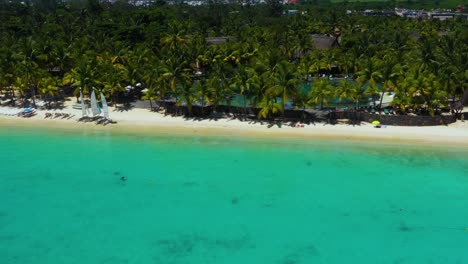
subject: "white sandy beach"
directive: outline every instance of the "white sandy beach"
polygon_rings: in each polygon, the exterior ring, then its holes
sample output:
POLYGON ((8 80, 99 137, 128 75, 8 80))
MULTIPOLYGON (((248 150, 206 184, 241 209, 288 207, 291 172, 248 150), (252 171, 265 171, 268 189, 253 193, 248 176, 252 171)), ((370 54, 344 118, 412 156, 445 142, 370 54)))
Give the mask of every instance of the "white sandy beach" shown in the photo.
MULTIPOLYGON (((294 127, 287 123, 279 127, 268 122, 252 121, 242 121, 230 118, 210 119, 193 119, 181 117, 166 116, 161 113, 152 112, 148 109, 134 108, 128 111, 120 111, 110 106, 109 110, 111 118, 118 123, 105 126, 88 123, 78 122, 82 110, 71 108, 75 100, 65 101, 65 109, 55 110, 37 110, 37 115, 28 118, 0 115, 0 126, 21 126, 60 127, 74 129, 108 130, 141 133, 190 134, 253 137, 259 137, 310 138, 373 141, 391 144, 419 144, 461 147, 468 147, 468 121, 463 122, 459 121, 447 126, 431 126, 417 127, 387 126, 379 129, 368 123, 357 125, 340 124, 334 125, 322 123, 308 124, 298 127, 294 127), (73 114, 72 118, 67 119, 53 118, 44 118, 46 112, 63 112, 73 114)), ((1 109, 7 109, 3 105, 1 109)))

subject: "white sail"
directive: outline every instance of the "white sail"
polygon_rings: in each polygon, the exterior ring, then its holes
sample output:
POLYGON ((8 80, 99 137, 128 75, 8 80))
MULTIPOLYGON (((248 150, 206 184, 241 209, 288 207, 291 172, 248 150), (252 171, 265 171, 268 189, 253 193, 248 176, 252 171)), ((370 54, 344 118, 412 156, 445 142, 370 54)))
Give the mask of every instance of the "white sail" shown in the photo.
POLYGON ((96 98, 94 90, 93 90, 91 94, 91 107, 93 116, 96 116, 100 114, 98 107, 96 98))
POLYGON ((87 116, 86 106, 85 105, 82 91, 81 90, 80 88, 80 96, 81 106, 82 112, 82 116, 87 116))
POLYGON ((101 91, 100 96, 101 96, 102 108, 104 117, 107 118, 109 117, 108 108, 107 102, 105 98, 105 97, 101 91))

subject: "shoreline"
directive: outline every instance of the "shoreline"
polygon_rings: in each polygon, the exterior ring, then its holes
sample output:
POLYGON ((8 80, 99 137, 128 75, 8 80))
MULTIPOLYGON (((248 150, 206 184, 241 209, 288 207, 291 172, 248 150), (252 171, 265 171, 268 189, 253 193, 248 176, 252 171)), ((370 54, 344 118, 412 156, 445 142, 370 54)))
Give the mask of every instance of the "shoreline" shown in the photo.
POLYGON ((364 123, 357 125, 339 124, 333 125, 324 123, 306 124, 302 127, 293 127, 287 124, 283 123, 281 128, 268 122, 263 121, 242 121, 230 118, 208 119, 197 119, 181 117, 166 116, 157 112, 152 112, 147 109, 137 108, 127 111, 120 111, 110 106, 109 110, 111 119, 115 120, 118 124, 111 124, 104 126, 93 123, 85 123, 77 121, 81 114, 81 110, 73 109, 69 100, 63 109, 56 112, 64 112, 76 115, 71 119, 44 119, 45 113, 55 111, 38 110, 35 116, 28 118, 0 115, 0 127, 33 127, 54 128, 89 131, 111 131, 121 133, 212 136, 222 136, 252 138, 312 139, 319 140, 359 141, 372 143, 414 145, 462 147, 468 147, 468 122, 459 121, 448 126, 434 126, 416 127, 388 126, 384 128, 374 128, 372 124, 364 123))

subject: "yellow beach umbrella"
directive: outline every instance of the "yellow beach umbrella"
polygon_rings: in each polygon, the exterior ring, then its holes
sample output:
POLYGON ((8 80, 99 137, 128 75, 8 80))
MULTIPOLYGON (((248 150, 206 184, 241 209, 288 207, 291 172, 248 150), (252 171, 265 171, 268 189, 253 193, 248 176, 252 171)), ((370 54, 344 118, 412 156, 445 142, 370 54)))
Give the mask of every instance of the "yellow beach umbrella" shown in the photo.
POLYGON ((375 120, 371 123, 374 125, 380 125, 380 121, 376 120, 375 120))

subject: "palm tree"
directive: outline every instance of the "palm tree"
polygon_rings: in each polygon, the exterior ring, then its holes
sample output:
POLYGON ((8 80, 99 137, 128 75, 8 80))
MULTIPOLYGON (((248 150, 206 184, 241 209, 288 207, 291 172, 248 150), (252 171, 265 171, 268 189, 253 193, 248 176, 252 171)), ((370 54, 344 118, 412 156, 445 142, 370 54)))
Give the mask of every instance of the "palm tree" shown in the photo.
POLYGON ((161 45, 163 49, 166 49, 172 52, 179 52, 184 49, 188 46, 189 41, 185 36, 185 32, 181 27, 181 25, 177 23, 179 22, 173 21, 168 27, 168 32, 165 36, 161 38, 161 45))
POLYGON ((240 93, 243 98, 243 117, 245 121, 246 116, 247 98, 251 98, 251 90, 258 82, 258 78, 257 74, 254 69, 247 66, 241 64, 238 68, 232 81, 231 87, 240 89, 240 93))
POLYGON ((178 85, 187 82, 190 78, 189 74, 190 70, 187 66, 187 62, 179 57, 171 57, 161 62, 160 70, 161 74, 160 76, 160 80, 167 80, 168 87, 170 91, 175 92, 178 85))
POLYGON ((230 107, 231 103, 231 99, 233 92, 230 86, 229 76, 226 74, 231 71, 227 64, 221 61, 217 61, 213 66, 213 70, 208 78, 209 91, 211 99, 210 100, 213 104, 213 109, 216 113, 217 108, 222 102, 226 103, 230 107))
POLYGON ((21 49, 18 53, 12 55, 17 58, 16 73, 17 80, 16 83, 20 82, 23 84, 16 87, 21 87, 22 93, 20 94, 24 95, 24 92, 27 88, 31 92, 33 103, 34 108, 35 106, 35 97, 37 82, 39 78, 38 74, 39 68, 38 64, 36 62, 37 58, 36 57, 37 52, 36 47, 36 43, 31 37, 21 40, 19 44, 21 49))
POLYGON ((391 105, 398 107, 402 113, 406 112, 407 107, 410 106, 411 102, 411 98, 409 92, 410 89, 413 85, 414 80, 409 76, 407 76, 401 75, 396 82, 395 91, 396 92, 391 103, 391 105))
MULTIPOLYGON (((151 57, 146 61, 145 66, 142 73, 141 73, 144 86, 147 90, 144 93, 144 100, 149 100, 151 109, 153 109, 151 101, 159 99, 163 100, 166 94, 167 90, 167 85, 164 85, 164 79, 161 79, 161 67, 156 57, 151 57)), ((159 110, 160 105, 158 105, 159 110)))
POLYGON ((151 70, 151 67, 155 67, 153 61, 157 61, 158 59, 150 49, 144 45, 139 45, 133 49, 128 51, 125 49, 120 50, 119 53, 123 55, 118 55, 122 64, 124 65, 128 73, 128 84, 135 86, 143 81, 144 77, 146 71, 151 70))
POLYGON ((39 80, 37 89, 38 87, 39 94, 43 96, 47 103, 47 108, 50 109, 51 107, 51 98, 57 96, 59 93, 59 85, 60 81, 58 77, 46 76, 45 76, 39 80))
POLYGON ((158 97, 156 92, 154 88, 147 88, 143 95, 141 99, 144 100, 148 100, 150 104, 150 108, 152 112, 153 110, 152 101, 157 99, 158 97))
MULTIPOLYGON (((381 90, 377 87, 377 83, 382 79, 382 75, 378 68, 378 59, 373 57, 366 60, 365 63, 362 67, 361 71, 357 72, 358 77, 357 80, 361 88, 368 84, 370 85, 366 90, 367 94, 371 95, 372 97, 379 95, 379 99, 381 95, 381 90)), ((375 108, 376 104, 374 98, 373 98, 374 106, 375 108)))
POLYGON ((259 105, 261 108, 260 112, 259 110, 258 118, 270 119, 274 119, 274 115, 280 113, 282 110, 282 105, 276 102, 276 98, 277 94, 270 90, 271 91, 268 91, 260 102, 259 105))
POLYGON ((75 87, 74 94, 78 99, 80 89, 82 89, 83 93, 90 95, 93 87, 97 86, 99 85, 97 63, 95 58, 86 56, 82 56, 75 61, 75 66, 68 72, 64 75, 63 80, 63 85, 69 85, 75 87))
POLYGON ((434 32, 424 32, 418 41, 418 45, 420 53, 419 61, 421 66, 426 70, 433 73, 437 73, 439 67, 439 63, 436 57, 436 51, 437 53, 436 46, 437 48, 436 41, 437 41, 434 35, 434 32))
POLYGON ((295 95, 298 91, 297 86, 298 88, 299 80, 297 74, 292 64, 287 61, 283 61, 279 63, 276 71, 272 75, 272 81, 273 85, 270 89, 274 90, 281 98, 281 110, 284 116, 285 105, 289 100, 289 99, 295 95))
POLYGON ((382 103, 385 92, 386 92, 392 87, 393 87, 396 80, 400 71, 398 62, 392 53, 386 53, 388 54, 384 55, 383 59, 379 61, 380 74, 379 76, 383 81, 383 90, 380 96, 379 110, 380 109, 382 108, 382 103))
POLYGON ((440 106, 445 104, 447 96, 447 92, 443 88, 438 77, 432 73, 425 76, 425 86, 426 88, 424 92, 425 103, 430 114, 432 117, 440 106))
POLYGON ((358 91, 358 89, 357 85, 353 82, 345 80, 341 80, 343 81, 340 81, 335 92, 335 97, 336 95, 339 99, 339 100, 343 102, 346 99, 352 100, 355 104, 357 99, 356 99, 358 91))
POLYGON ((326 104, 327 106, 329 98, 333 97, 333 87, 330 82, 328 78, 316 78, 312 84, 312 88, 308 94, 310 98, 309 103, 315 105, 319 104, 320 105, 320 109, 323 110, 323 105, 326 104))
POLYGON ((322 56, 320 61, 319 61, 321 69, 323 69, 327 70, 327 74, 328 76, 331 72, 332 68, 338 64, 339 52, 338 50, 334 49, 328 49, 323 51, 323 58, 322 56))
POLYGON ((177 105, 186 105, 188 112, 188 116, 192 116, 192 108, 193 104, 196 100, 197 99, 196 88, 193 86, 191 81, 187 80, 187 81, 178 85, 176 93, 178 96, 177 105))
POLYGON ((208 81, 206 78, 202 78, 196 81, 195 80, 196 97, 197 101, 201 104, 201 111, 202 117, 204 114, 204 109, 206 105, 211 103, 211 98, 210 91, 208 83, 208 81))
POLYGON ((300 90, 296 93, 295 93, 292 99, 293 102, 296 107, 302 109, 302 119, 304 122, 305 116, 305 112, 306 108, 310 105, 310 100, 309 93, 304 92, 301 90, 300 90))
POLYGON ((0 92, 8 87, 6 91, 11 93, 10 95, 14 102, 15 96, 13 90, 11 87, 13 83, 14 83, 16 79, 15 73, 16 63, 17 65, 16 58, 13 56, 14 52, 13 44, 3 43, 6 44, 2 47, 0 44, 0 92))
POLYGON ((98 82, 103 88, 103 92, 111 97, 112 104, 115 105, 117 101, 118 94, 125 91, 125 85, 129 78, 129 74, 128 70, 123 63, 120 57, 116 55, 112 55, 106 52, 97 58, 98 62, 97 66, 101 74, 100 77, 100 81, 98 82))

